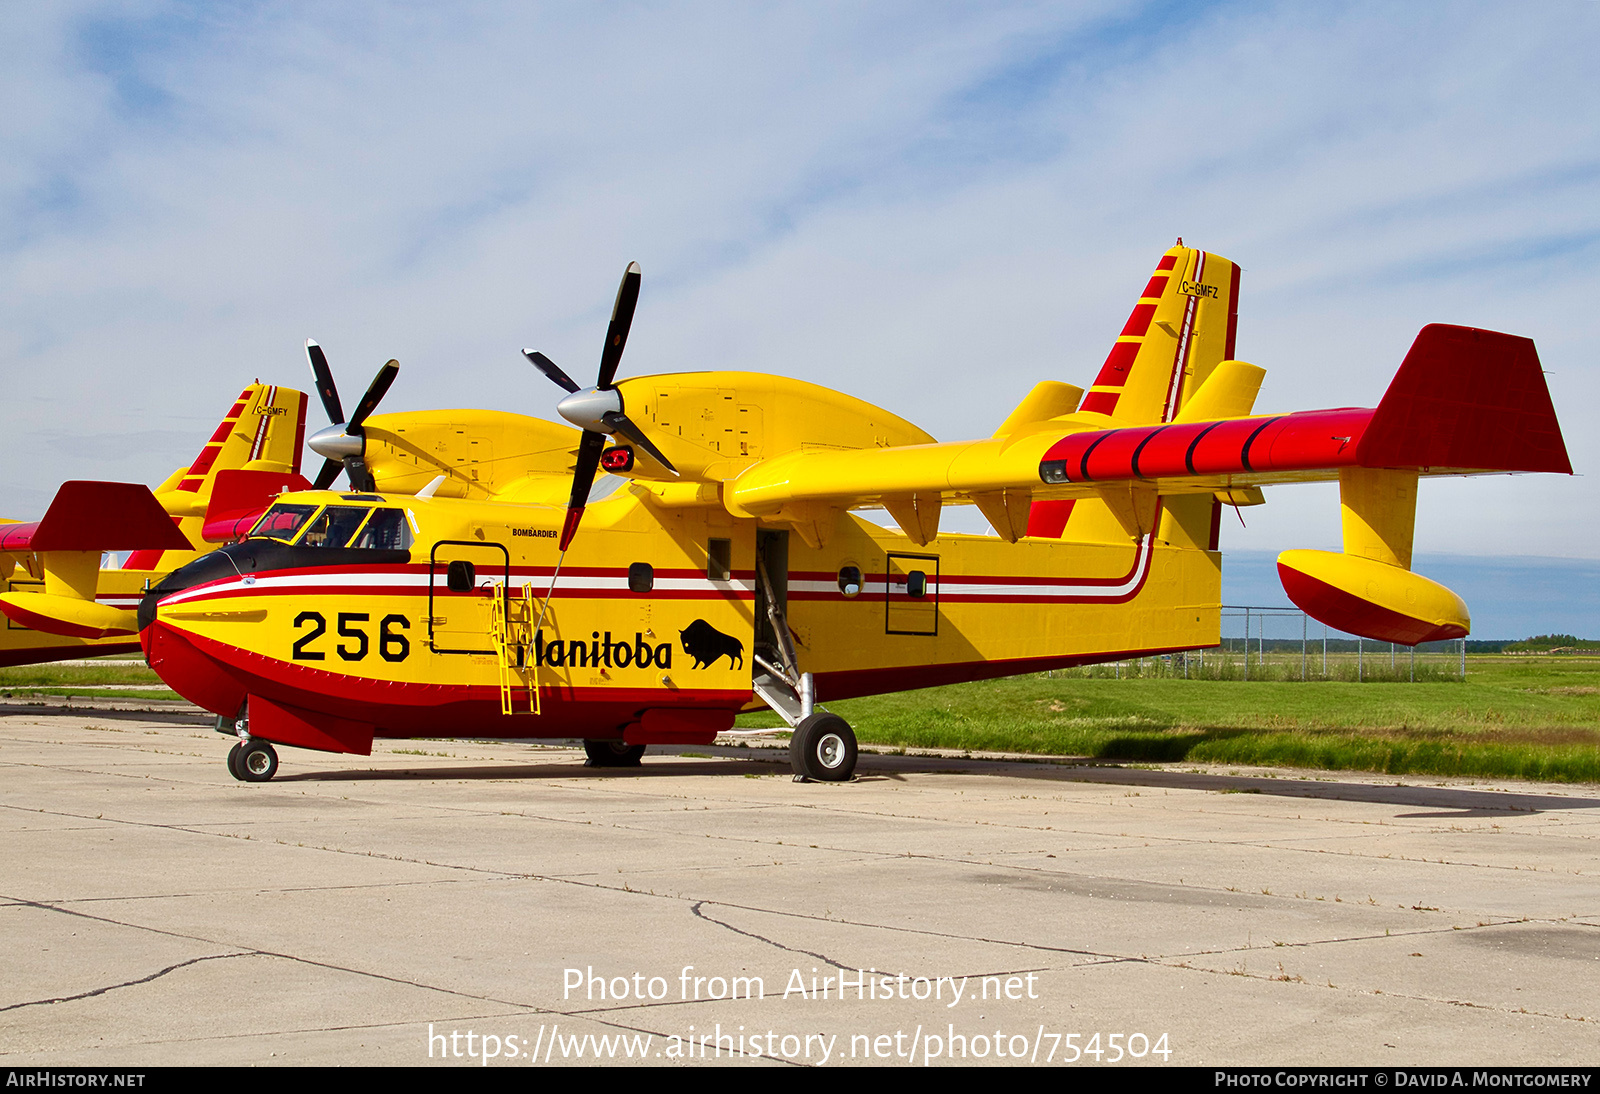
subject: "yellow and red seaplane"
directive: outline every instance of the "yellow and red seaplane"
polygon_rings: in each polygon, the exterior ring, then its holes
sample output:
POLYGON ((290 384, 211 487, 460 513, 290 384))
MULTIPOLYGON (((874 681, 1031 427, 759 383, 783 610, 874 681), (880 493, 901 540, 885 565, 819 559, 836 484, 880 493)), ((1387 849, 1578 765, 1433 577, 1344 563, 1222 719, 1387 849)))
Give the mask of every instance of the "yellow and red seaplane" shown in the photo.
POLYGON ((575 428, 492 410, 373 415, 359 431, 330 426, 309 443, 331 461, 360 461, 365 481, 354 490, 282 494, 242 540, 182 567, 152 588, 138 609, 139 633, 152 668, 239 738, 228 764, 239 779, 271 779, 278 744, 367 755, 376 736, 583 737, 593 764, 634 764, 648 743, 709 743, 744 710, 770 706, 792 726, 791 759, 798 779, 846 780, 857 761, 853 730, 821 701, 1218 645, 1220 604, 1219 515, 1224 507, 1261 504, 1264 486, 1324 480, 1340 482, 1344 551, 1285 551, 1278 564, 1287 593, 1315 617, 1343 630, 1407 644, 1467 634, 1469 611, 1453 592, 1410 570, 1417 483, 1426 476, 1572 470, 1531 340, 1453 325, 1424 327, 1377 406, 1258 415, 1253 408, 1264 370, 1234 358, 1240 273, 1234 262, 1178 243, 1161 257, 1089 390, 1046 379, 987 438, 943 444, 892 412, 799 379, 731 371, 616 378, 641 283, 636 265, 623 277, 594 385, 583 388, 540 352, 523 353, 566 393, 557 410, 575 428), (977 505, 994 535, 941 533, 945 506, 977 505), (857 511, 885 508, 899 527, 879 527, 857 511))

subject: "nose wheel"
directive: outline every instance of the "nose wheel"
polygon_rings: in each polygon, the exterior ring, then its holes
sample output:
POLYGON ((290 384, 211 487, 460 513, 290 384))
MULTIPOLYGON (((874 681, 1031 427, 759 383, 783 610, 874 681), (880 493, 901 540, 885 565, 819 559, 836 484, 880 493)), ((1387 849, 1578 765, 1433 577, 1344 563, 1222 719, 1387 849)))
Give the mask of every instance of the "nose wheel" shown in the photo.
POLYGON ((230 774, 237 780, 250 782, 266 782, 273 778, 278 768, 278 757, 270 742, 254 738, 247 743, 234 744, 227 755, 227 766, 230 774))

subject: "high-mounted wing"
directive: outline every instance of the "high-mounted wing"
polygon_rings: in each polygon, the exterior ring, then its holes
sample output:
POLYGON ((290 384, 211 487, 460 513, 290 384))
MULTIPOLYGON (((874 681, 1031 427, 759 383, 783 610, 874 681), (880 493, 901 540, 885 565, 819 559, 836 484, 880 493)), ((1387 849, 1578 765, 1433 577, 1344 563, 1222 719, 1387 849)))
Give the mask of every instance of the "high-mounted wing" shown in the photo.
POLYGON ((736 515, 788 523, 807 540, 820 542, 837 513, 848 508, 884 506, 913 541, 923 545, 937 536, 942 505, 976 503, 1002 538, 1062 534, 1073 504, 1087 498, 1103 504, 1132 542, 1152 533, 1175 498, 1210 495, 1220 503, 1259 504, 1262 485, 1338 480, 1344 509, 1345 553, 1287 552, 1279 562, 1286 592, 1312 615, 1344 630, 1407 643, 1463 635, 1469 627, 1465 606, 1448 590, 1409 572, 1417 479, 1427 476, 1514 472, 1572 472, 1534 344, 1527 338, 1464 327, 1435 325, 1423 328, 1378 407, 1250 415, 1262 370, 1232 359, 1239 271, 1230 261, 1178 246, 1164 257, 1087 396, 1073 413, 1042 415, 1062 406, 1063 392, 1036 389, 996 436, 986 440, 847 451, 796 450, 751 466, 723 486, 724 503, 736 515))

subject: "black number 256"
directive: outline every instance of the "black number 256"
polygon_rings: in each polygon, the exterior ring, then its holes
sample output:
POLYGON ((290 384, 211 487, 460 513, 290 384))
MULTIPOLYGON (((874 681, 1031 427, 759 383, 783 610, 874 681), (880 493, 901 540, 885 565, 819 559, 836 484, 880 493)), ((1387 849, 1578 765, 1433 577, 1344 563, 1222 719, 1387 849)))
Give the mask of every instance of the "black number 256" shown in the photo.
MULTIPOLYGON (((339 612, 336 621, 337 634, 342 638, 355 640, 353 646, 340 641, 334 649, 342 660, 351 662, 366 659, 370 650, 369 634, 358 625, 369 622, 369 613, 339 612)), ((378 632, 378 649, 380 657, 389 662, 401 662, 409 656, 410 641, 403 632, 409 629, 409 621, 401 614, 389 614, 380 621, 378 632)), ((294 642, 292 648, 292 659, 303 661, 322 661, 326 659, 325 653, 308 647, 327 633, 327 621, 321 612, 303 611, 294 619, 293 626, 297 630, 310 626, 310 630, 294 642)))

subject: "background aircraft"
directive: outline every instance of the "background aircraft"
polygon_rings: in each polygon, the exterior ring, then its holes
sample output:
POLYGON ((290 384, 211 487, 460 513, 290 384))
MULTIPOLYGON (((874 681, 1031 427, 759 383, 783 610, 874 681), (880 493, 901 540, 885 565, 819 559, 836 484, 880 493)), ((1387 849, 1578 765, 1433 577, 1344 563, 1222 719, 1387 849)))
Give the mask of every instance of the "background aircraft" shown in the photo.
POLYGON ((1424 476, 1571 469, 1531 341, 1463 327, 1425 327, 1376 408, 1253 415, 1263 370, 1234 358, 1239 267, 1179 242, 1159 262, 1090 389, 1044 380, 987 439, 942 444, 899 416, 835 391, 780 377, 726 371, 616 379, 640 284, 636 265, 623 277, 594 386, 583 389, 543 354, 524 351, 566 393, 557 409, 582 435, 524 417, 472 410, 370 417, 359 434, 327 430, 312 443, 328 459, 360 459, 365 490, 284 495, 245 539, 172 573, 140 603, 139 632, 152 668, 241 739, 228 758, 237 778, 270 779, 278 764, 272 742, 365 755, 375 735, 583 736, 593 763, 634 763, 647 743, 709 743, 743 709, 769 705, 794 726, 790 755, 798 778, 848 779, 857 751, 851 728, 816 701, 1217 645, 1221 507, 1261 504, 1263 485, 1337 479, 1344 513, 1344 552, 1286 552, 1279 561, 1286 591, 1314 616, 1346 631, 1407 643, 1466 634, 1471 620, 1459 597, 1409 569, 1417 483, 1424 476), (996 536, 940 534, 940 513, 946 504, 978 505, 996 536), (885 507, 900 527, 885 530, 855 515, 863 507, 885 507), (603 467, 618 487, 602 497, 592 478, 603 467))
POLYGON ((305 421, 305 394, 257 381, 243 390, 191 464, 177 470, 153 492, 142 485, 101 482, 64 483, 39 522, 0 522, 0 667, 139 650, 134 610, 148 585, 250 527, 269 499, 284 489, 303 489, 312 485, 298 474, 305 421), (131 551, 122 564, 102 569, 105 552, 131 551))

